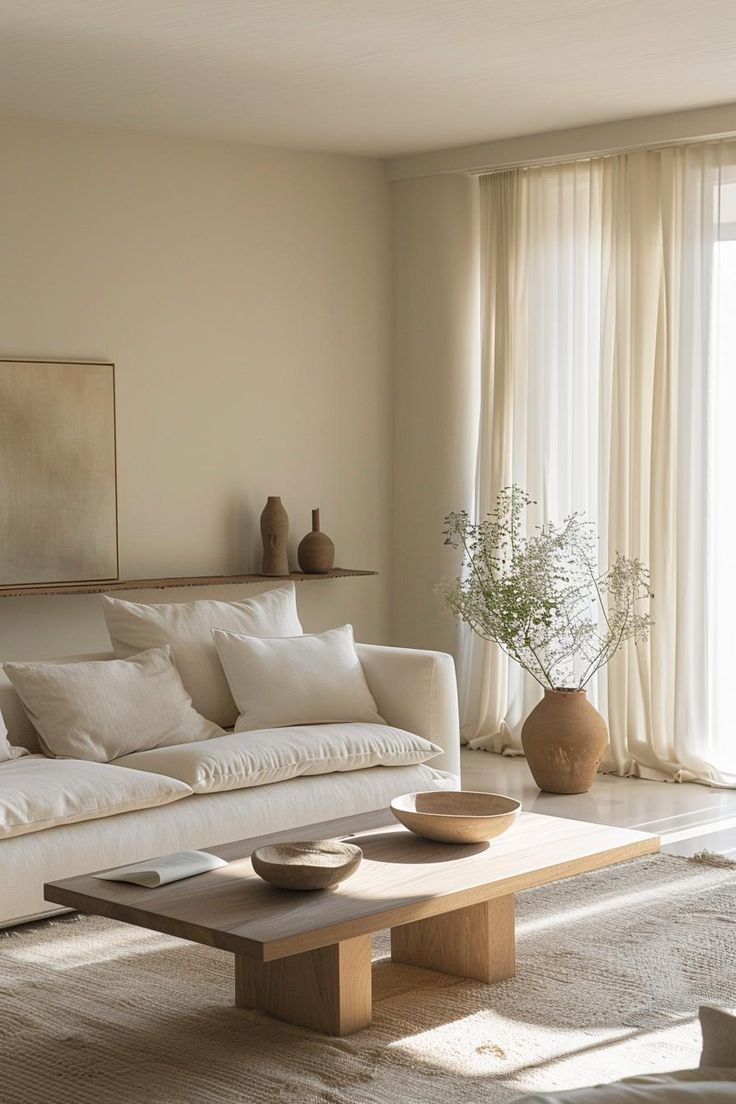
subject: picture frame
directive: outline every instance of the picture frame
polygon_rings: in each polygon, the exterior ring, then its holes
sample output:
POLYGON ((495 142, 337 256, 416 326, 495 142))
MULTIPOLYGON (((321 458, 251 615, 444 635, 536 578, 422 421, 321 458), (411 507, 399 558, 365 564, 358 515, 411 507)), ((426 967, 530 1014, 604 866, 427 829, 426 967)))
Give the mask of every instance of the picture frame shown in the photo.
POLYGON ((119 570, 115 387, 115 367, 111 362, 0 358, 0 587, 17 587, 119 580, 119 570))

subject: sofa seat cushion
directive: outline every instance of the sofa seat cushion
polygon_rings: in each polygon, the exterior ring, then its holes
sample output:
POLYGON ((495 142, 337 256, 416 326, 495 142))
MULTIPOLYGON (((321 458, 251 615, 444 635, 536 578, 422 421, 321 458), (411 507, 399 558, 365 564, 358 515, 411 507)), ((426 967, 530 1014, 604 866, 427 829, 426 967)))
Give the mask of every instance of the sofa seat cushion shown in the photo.
MULTIPOLYGON (((155 749, 126 755, 116 761, 118 765, 153 772, 181 780, 199 794, 253 787, 309 775, 321 775, 380 766, 403 766, 421 764, 441 754, 441 749, 427 740, 392 726, 366 723, 346 723, 299 726, 229 734, 202 743, 155 749)), ((322 810, 323 815, 314 819, 328 818, 330 810, 322 810)))
POLYGON ((0 764, 0 838, 17 836, 79 821, 84 821, 167 804, 192 794, 192 790, 185 783, 172 778, 101 763, 75 760, 54 760, 41 755, 30 755, 0 764))
POLYGON ((637 1076, 620 1081, 588 1088, 582 1088, 565 1091, 540 1092, 515 1098, 512 1104, 733 1104, 736 1097, 733 1069, 694 1069, 666 1073, 637 1076))

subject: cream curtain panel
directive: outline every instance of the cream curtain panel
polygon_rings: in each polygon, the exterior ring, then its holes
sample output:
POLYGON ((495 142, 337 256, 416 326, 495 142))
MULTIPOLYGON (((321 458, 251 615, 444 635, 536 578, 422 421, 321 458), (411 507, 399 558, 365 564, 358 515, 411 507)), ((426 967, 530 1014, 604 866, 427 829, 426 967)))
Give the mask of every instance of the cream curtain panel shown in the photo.
MULTIPOLYGON (((714 142, 507 171, 481 177, 482 406, 475 511, 481 517, 492 507, 498 490, 516 481, 538 499, 538 521, 582 509, 599 525, 602 560, 618 551, 644 559, 651 566, 655 626, 649 642, 621 653, 591 688, 591 699, 608 718, 611 736, 608 770, 657 778, 736 785, 736 721, 723 693, 723 679, 733 678, 735 598, 728 632, 718 590, 734 572, 722 550, 727 518, 717 500, 717 469, 729 442, 717 441, 719 386, 734 370, 733 357, 727 373, 717 355, 719 249, 736 166, 736 142, 714 142)), ((521 722, 541 695, 537 685, 491 645, 464 631, 460 663, 465 735, 474 745, 508 753, 518 752, 521 722)), ((736 300, 719 304, 722 311, 736 312, 736 300)))

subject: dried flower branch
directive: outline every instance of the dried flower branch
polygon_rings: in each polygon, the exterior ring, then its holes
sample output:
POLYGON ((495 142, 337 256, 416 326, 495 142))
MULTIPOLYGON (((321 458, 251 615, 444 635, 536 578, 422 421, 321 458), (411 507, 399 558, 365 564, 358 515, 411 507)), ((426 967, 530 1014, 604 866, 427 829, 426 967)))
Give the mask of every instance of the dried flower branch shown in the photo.
POLYGON ((528 538, 524 534, 525 512, 534 500, 516 484, 499 492, 494 510, 480 524, 472 524, 466 511, 450 513, 445 520, 445 543, 463 550, 465 575, 439 588, 450 610, 483 638, 495 642, 545 688, 575 687, 581 690, 627 641, 646 641, 652 622, 649 612, 640 610, 640 604, 652 598, 647 567, 639 560, 617 554, 612 565, 600 575, 594 526, 580 513, 573 513, 558 525, 549 521, 528 538))

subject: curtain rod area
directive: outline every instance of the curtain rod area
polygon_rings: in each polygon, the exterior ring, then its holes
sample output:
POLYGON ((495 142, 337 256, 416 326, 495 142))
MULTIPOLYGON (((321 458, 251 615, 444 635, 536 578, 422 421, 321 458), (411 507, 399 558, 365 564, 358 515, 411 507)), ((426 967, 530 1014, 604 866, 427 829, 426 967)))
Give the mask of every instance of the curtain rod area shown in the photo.
POLYGON ((443 175, 480 175, 527 166, 571 162, 635 151, 710 141, 720 141, 736 137, 736 102, 710 107, 582 126, 568 129, 501 138, 481 143, 395 157, 386 161, 386 179, 393 181, 443 175))
POLYGON ((473 176, 492 175, 510 170, 586 162, 631 153, 649 150, 653 151, 690 145, 707 144, 715 145, 722 142, 736 139, 736 130, 715 136, 711 135, 677 140, 669 140, 658 142, 645 142, 623 146, 566 155, 514 161, 485 168, 477 168, 465 171, 464 175, 473 176))

